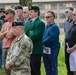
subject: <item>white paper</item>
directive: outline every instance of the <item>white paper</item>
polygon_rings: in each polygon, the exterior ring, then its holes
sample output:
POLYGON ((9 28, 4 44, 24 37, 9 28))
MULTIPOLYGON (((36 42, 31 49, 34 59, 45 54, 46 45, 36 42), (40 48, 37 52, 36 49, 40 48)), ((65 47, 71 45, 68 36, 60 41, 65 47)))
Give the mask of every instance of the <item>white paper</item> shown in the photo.
POLYGON ((75 50, 71 53, 70 54, 69 60, 70 64, 70 71, 76 71, 76 50, 75 50))
POLYGON ((69 49, 69 46, 67 42, 66 44, 69 49))
POLYGON ((13 51, 13 55, 15 55, 16 56, 18 52, 18 47, 17 45, 13 51))
POLYGON ((46 51, 44 48, 43 53, 47 54, 51 54, 51 48, 47 47, 46 46, 46 51))

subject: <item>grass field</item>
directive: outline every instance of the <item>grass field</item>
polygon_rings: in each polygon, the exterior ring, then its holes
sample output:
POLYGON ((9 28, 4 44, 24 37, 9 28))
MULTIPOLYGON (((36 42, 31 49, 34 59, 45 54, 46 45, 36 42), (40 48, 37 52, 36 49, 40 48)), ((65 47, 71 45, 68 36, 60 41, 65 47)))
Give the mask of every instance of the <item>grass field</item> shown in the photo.
MULTIPOLYGON (((60 51, 58 59, 58 72, 59 74, 57 75, 66 75, 66 71, 65 62, 64 64, 65 60, 64 57, 65 59, 64 52, 64 46, 62 45, 64 38, 63 40, 64 35, 60 35, 60 39, 61 45, 60 51)), ((42 63, 41 66, 41 75, 46 75, 45 72, 44 63, 43 65, 43 60, 40 62, 42 63)), ((4 69, 0 69, 0 73, 5 71, 4 70, 4 69)))
MULTIPOLYGON (((58 58, 58 75, 66 75, 66 69, 65 62, 64 49, 64 35, 60 35, 60 41, 61 45, 60 52, 58 58)), ((45 72, 43 61, 42 59, 41 71, 41 75, 46 75, 45 72)))
MULTIPOLYGON (((59 74, 57 75, 66 75, 66 69, 64 61, 64 51, 63 47, 61 47, 58 59, 58 67, 59 73, 58 71, 59 74)), ((44 63, 43 65, 43 61, 42 59, 41 70, 41 75, 46 75, 45 72, 44 63)), ((5 71, 4 70, 4 69, 0 69, 0 73, 5 71)))
MULTIPOLYGON (((63 47, 61 47, 58 59, 58 75, 66 75, 66 69, 64 61, 64 51, 63 47)), ((41 71, 41 75, 46 75, 45 72, 44 63, 43 65, 43 61, 42 59, 41 71)))

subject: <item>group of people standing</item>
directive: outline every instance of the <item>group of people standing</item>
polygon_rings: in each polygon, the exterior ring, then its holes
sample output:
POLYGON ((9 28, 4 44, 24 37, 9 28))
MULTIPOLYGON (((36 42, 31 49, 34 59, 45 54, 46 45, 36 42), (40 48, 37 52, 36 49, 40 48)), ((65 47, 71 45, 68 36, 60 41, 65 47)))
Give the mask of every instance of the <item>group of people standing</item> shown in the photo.
POLYGON ((76 75, 76 58, 75 60, 76 54, 76 41, 75 43, 76 37, 76 28, 75 30, 76 26, 76 9, 74 9, 71 7, 70 7, 65 10, 65 11, 67 18, 68 19, 64 22, 64 26, 65 38, 65 60, 67 71, 67 75, 76 75))
POLYGON ((59 41, 59 36, 60 32, 58 27, 56 23, 54 21, 55 17, 55 13, 52 11, 50 11, 46 12, 46 16, 45 16, 47 23, 47 24, 46 28, 44 22, 41 21, 39 17, 40 15, 40 10, 38 6, 32 6, 31 9, 28 9, 28 7, 16 6, 15 9, 16 10, 8 9, 5 11, 5 19, 8 21, 6 22, 2 25, 2 28, 0 32, 0 38, 2 38, 3 44, 2 42, 3 48, 2 46, 3 62, 5 68, 6 74, 6 75, 10 75, 10 71, 11 73, 11 75, 41 75, 41 70, 40 72, 41 64, 41 58, 43 55, 44 61, 46 72, 47 75, 50 74, 50 75, 52 74, 56 74, 56 75, 58 74, 57 63, 58 65, 57 60, 60 46, 59 41), (43 53, 43 50, 45 50, 45 53, 43 53), (50 51, 51 53, 48 52, 50 51), (48 62, 49 61, 51 62, 48 62))
MULTIPOLYGON (((39 17, 40 15, 40 10, 38 6, 33 6, 29 9, 28 7, 16 6, 15 9, 16 10, 10 9, 5 10, 4 8, 1 8, 0 13, 3 13, 3 15, 0 14, 1 17, 4 16, 3 20, 0 19, 1 21, 0 28, 1 26, 0 35, 0 40, 3 42, 0 42, 2 45, 2 57, 1 62, 3 59, 3 64, 5 69, 6 75, 41 75, 41 70, 40 72, 41 64, 41 57, 43 56, 44 65, 45 67, 46 75, 58 75, 58 56, 60 48, 59 37, 60 31, 58 26, 54 20, 55 20, 55 13, 52 11, 47 11, 45 15, 45 17, 47 24, 45 25, 43 21, 41 21, 39 17)), ((75 36, 75 30, 73 31, 70 30, 72 30, 74 29, 66 29, 69 27, 67 26, 65 26, 65 33, 66 32, 70 31, 72 33, 68 33, 70 34, 68 39, 68 42, 65 43, 65 45, 68 44, 67 50, 64 52, 70 53, 75 50, 76 47, 74 45, 73 50, 71 47, 75 44, 75 40, 73 44, 70 44, 72 37, 74 41, 75 39, 76 38, 71 36, 75 36), (73 32, 74 34, 72 34, 73 32)), ((69 18, 65 24, 66 24, 71 26, 72 23, 70 24, 71 23, 67 24, 69 23, 67 22, 72 22, 72 19, 72 17, 70 21, 69 20, 69 18)), ((76 12, 75 11, 72 15, 74 19, 76 15, 76 12)), ((65 13, 67 13, 71 10, 67 8, 65 13)), ((68 65, 69 63, 69 56, 68 58, 68 65)), ((73 20, 74 21, 76 21, 76 19, 73 20)), ((75 26, 75 22, 73 22, 74 23, 75 26)), ((70 26, 69 28, 71 28, 70 26)), ((1 52, 1 48, 0 50, 1 52)), ((70 71, 69 69, 68 71, 70 71)), ((74 72, 75 74, 75 71, 74 72)))

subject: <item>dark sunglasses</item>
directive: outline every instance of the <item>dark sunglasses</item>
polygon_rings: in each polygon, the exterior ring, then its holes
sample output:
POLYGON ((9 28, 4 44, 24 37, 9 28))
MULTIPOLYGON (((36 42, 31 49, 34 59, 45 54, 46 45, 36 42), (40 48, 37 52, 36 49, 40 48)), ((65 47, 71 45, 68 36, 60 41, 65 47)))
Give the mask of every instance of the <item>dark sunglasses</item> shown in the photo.
POLYGON ((27 12, 21 12, 25 14, 27 12))
POLYGON ((76 14, 71 14, 74 16, 76 16, 76 14))
POLYGON ((65 13, 69 13, 67 10, 65 13))
POLYGON ((0 11, 1 14, 1 12, 5 13, 5 11, 0 11))
POLYGON ((47 16, 44 18, 50 18, 54 16, 52 16, 47 16))

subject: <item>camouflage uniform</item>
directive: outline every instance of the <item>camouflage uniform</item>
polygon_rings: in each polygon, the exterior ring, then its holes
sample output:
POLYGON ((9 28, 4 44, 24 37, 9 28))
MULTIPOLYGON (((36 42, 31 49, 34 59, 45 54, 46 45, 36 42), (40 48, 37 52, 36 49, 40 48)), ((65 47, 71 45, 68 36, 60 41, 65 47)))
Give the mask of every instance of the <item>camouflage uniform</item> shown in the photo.
POLYGON ((32 53, 33 45, 32 41, 24 34, 23 34, 18 38, 17 38, 13 41, 7 56, 6 63, 6 64, 10 64, 12 67, 11 71, 12 69, 11 74, 12 75, 31 75, 30 70, 31 72, 30 67, 30 54, 32 53))

